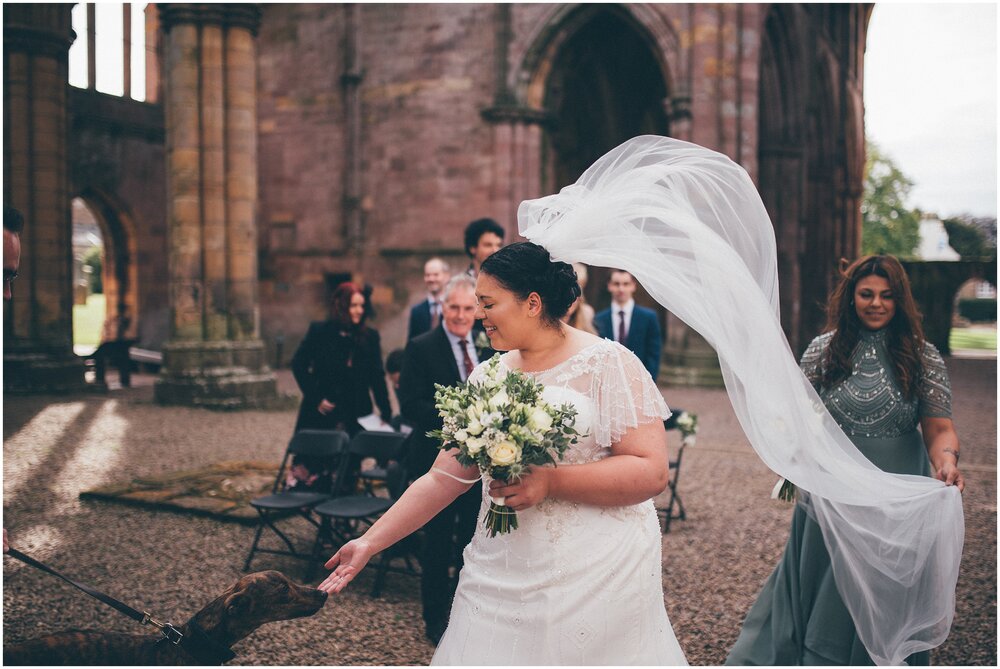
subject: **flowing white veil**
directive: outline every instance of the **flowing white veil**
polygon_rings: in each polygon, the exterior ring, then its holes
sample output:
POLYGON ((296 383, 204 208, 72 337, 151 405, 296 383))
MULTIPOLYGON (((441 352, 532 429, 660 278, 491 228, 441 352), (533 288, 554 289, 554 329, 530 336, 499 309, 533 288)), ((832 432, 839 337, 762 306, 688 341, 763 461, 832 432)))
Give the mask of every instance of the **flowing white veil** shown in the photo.
POLYGON ((937 646, 947 637, 954 614, 956 585, 964 538, 963 510, 959 490, 927 477, 884 473, 867 460, 837 425, 799 368, 780 327, 774 229, 748 173, 724 155, 687 142, 656 136, 639 136, 605 154, 574 183, 554 195, 522 202, 518 211, 520 234, 547 249, 554 259, 629 270, 655 300, 701 334, 717 351, 729 396, 748 440, 767 466, 796 485, 808 512, 821 526, 838 587, 864 645, 877 664, 902 664, 909 654, 937 646))

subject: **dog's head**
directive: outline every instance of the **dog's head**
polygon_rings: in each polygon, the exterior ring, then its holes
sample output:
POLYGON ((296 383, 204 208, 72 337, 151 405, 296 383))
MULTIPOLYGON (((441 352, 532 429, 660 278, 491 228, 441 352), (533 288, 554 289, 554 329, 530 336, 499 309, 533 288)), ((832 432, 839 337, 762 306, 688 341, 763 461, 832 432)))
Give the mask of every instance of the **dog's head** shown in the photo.
POLYGON ((248 635, 261 625, 274 621, 291 619, 313 615, 322 608, 327 598, 327 592, 297 584, 280 572, 271 570, 253 573, 243 577, 195 616, 193 620, 204 630, 216 638, 232 644, 248 635))

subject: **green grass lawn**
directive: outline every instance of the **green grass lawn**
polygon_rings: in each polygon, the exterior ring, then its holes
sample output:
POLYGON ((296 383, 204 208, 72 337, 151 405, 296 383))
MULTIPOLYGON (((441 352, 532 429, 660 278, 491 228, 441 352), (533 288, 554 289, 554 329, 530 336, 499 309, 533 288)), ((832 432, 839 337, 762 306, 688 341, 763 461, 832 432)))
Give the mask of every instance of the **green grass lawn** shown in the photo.
POLYGON ((88 296, 86 305, 73 305, 73 333, 74 345, 84 345, 97 346, 100 342, 102 329, 105 317, 105 310, 106 300, 104 294, 93 294, 88 296))
POLYGON ((996 329, 980 328, 952 328, 949 341, 951 350, 964 349, 997 350, 997 334, 996 329))

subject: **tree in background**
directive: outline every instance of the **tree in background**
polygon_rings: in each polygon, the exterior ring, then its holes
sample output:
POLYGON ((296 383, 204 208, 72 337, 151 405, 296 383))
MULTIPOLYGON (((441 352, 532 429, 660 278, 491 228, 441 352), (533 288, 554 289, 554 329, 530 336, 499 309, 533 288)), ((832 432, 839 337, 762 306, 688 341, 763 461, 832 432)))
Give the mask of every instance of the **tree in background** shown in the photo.
POLYGON ((963 259, 979 260, 985 258, 993 258, 996 254, 995 238, 991 240, 984 231, 984 227, 991 225, 995 236, 996 219, 976 218, 966 215, 954 217, 942 220, 948 234, 950 246, 958 252, 963 259))
POLYGON ((91 294, 99 294, 103 293, 102 273, 103 259, 103 249, 99 246, 92 246, 86 253, 83 258, 82 263, 84 267, 89 267, 88 278, 89 288, 91 294))
POLYGON ((862 239, 862 254, 892 254, 902 258, 913 258, 920 241, 919 231, 921 211, 907 207, 906 200, 914 183, 872 142, 866 141, 866 160, 864 188, 861 210, 863 218, 862 239))

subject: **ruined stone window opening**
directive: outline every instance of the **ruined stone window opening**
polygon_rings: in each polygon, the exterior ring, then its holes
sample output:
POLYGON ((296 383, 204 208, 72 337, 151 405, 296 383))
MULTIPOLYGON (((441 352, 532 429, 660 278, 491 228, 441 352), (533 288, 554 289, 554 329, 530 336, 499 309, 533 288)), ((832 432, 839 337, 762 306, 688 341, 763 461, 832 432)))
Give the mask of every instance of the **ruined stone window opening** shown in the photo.
POLYGON ((72 23, 76 38, 69 51, 69 83, 74 86, 112 95, 142 101, 147 99, 147 73, 146 69, 147 51, 153 47, 147 44, 146 3, 78 3, 72 9, 72 23))

